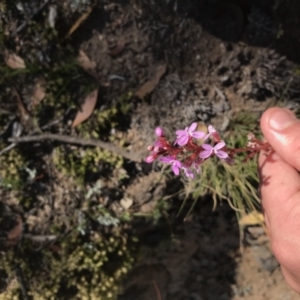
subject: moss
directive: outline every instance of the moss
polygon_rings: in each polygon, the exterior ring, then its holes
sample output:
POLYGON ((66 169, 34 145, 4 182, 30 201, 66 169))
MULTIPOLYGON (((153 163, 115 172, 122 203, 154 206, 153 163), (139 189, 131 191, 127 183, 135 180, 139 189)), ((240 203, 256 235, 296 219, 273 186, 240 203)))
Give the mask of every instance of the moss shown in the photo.
MULTIPOLYGON (((64 145, 56 148, 53 158, 54 163, 58 170, 69 176, 72 176, 74 180, 81 184, 85 182, 86 175, 91 172, 94 173, 101 171, 99 167, 102 164, 109 164, 112 169, 120 169, 124 162, 123 158, 106 150, 96 148, 70 147, 64 145)), ((76 129, 81 137, 98 139, 105 139, 110 129, 118 126, 117 117, 120 112, 119 107, 113 107, 105 110, 95 111, 89 120, 79 125, 76 129)), ((109 142, 117 143, 122 147, 125 141, 113 135, 109 135, 109 142)))
MULTIPOLYGON (((16 190, 21 189, 24 184, 24 168, 26 167, 26 163, 23 156, 19 153, 18 149, 15 148, 5 153, 0 156, 0 185, 6 188, 10 188, 16 190)), ((4 146, 0 147, 4 149, 4 146)))
POLYGON ((82 185, 84 184, 86 176, 88 172, 96 173, 99 172, 99 165, 104 162, 108 163, 114 168, 120 168, 123 164, 123 158, 112 153, 106 150, 103 150, 99 148, 88 148, 84 149, 82 148, 72 149, 72 151, 67 147, 61 146, 55 150, 53 158, 54 163, 58 170, 64 174, 73 178, 77 182, 82 185))
MULTIPOLYGON (((76 231, 73 231, 70 236, 50 249, 44 249, 42 254, 40 251, 30 258, 35 253, 32 249, 32 245, 23 245, 19 253, 8 252, 1 255, 1 264, 11 279, 14 278, 13 266, 17 265, 23 270, 24 276, 29 284, 28 293, 34 299, 101 299, 105 300, 116 299, 119 291, 120 281, 125 274, 131 269, 133 262, 130 243, 126 234, 122 232, 119 228, 115 228, 108 238, 106 235, 94 232, 88 236, 83 236, 76 231), (34 262, 29 260, 34 256, 34 262)), ((18 287, 16 286, 4 294, 2 299, 14 299, 19 293, 18 287)))

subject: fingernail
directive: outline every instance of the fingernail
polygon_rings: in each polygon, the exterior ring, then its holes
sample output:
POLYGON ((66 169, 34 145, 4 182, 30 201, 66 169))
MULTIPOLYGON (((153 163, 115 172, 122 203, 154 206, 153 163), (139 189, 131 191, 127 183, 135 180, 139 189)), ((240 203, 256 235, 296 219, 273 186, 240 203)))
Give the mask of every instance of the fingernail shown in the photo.
POLYGON ((281 110, 276 112, 275 112, 273 116, 270 118, 269 123, 270 127, 275 130, 280 131, 287 128, 291 125, 297 121, 297 119, 289 113, 287 111, 281 110))

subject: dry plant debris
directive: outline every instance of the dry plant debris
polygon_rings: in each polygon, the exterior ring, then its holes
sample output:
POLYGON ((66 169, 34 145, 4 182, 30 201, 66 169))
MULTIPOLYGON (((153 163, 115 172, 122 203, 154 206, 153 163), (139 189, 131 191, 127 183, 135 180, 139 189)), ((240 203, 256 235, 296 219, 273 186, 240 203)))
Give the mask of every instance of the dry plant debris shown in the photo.
POLYGON ((165 74, 166 70, 167 69, 165 64, 163 65, 161 65, 156 68, 153 78, 147 81, 135 92, 135 96, 136 96, 141 99, 142 99, 147 95, 151 93, 155 88, 159 82, 162 76, 165 74))
POLYGON ((7 50, 5 50, 4 53, 4 60, 7 66, 13 69, 25 69, 26 67, 26 65, 23 59, 24 58, 22 58, 16 54, 7 50))
POLYGON ((76 116, 72 124, 72 127, 76 127, 77 126, 89 118, 93 112, 98 98, 98 89, 92 91, 85 99, 79 111, 78 111, 76 116))
POLYGON ((45 98, 46 94, 45 88, 46 84, 45 79, 41 77, 39 77, 34 87, 31 98, 31 103, 34 107, 40 104, 41 101, 45 98))
POLYGON ((79 54, 77 58, 77 60, 80 66, 89 74, 96 78, 97 78, 97 74, 95 70, 97 65, 96 64, 94 61, 92 61, 82 49, 80 49, 79 54))

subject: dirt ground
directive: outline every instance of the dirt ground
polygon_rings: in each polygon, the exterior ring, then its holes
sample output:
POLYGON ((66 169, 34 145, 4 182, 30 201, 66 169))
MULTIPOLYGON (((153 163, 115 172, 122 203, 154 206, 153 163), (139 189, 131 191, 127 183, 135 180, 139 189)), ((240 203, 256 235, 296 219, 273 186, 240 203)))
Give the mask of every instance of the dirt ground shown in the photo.
POLYGON ((164 234, 159 238, 164 241, 157 244, 157 235, 155 242, 152 242, 151 236, 160 233, 151 231, 150 234, 153 250, 147 252, 126 279, 124 284, 125 292, 119 299, 123 300, 132 299, 174 299, 178 300, 189 299, 212 299, 236 300, 249 299, 299 299, 299 295, 290 289, 285 282, 280 270, 278 263, 272 254, 268 239, 261 227, 252 227, 246 230, 244 240, 240 243, 239 229, 236 220, 236 216, 226 204, 218 208, 215 212, 211 213, 211 202, 204 202, 197 207, 192 217, 185 222, 174 225, 173 230, 174 238, 166 244, 164 234))
MULTIPOLYGON (((221 132, 226 132, 230 119, 241 111, 260 113, 278 100, 293 110, 299 107, 300 85, 298 74, 300 29, 300 4, 296 1, 236 1, 200 0, 133 1, 99 1, 93 7, 86 18, 68 39, 77 52, 83 51, 92 63, 92 67, 83 67, 91 76, 91 82, 97 82, 99 93, 96 109, 103 111, 120 104, 120 97, 131 99, 126 114, 116 116, 117 125, 104 135, 104 139, 124 140, 126 148, 136 158, 132 161, 125 160, 121 171, 103 164, 88 178, 86 186, 90 188, 95 177, 102 180, 104 185, 102 194, 95 200, 117 216, 125 212, 137 214, 137 219, 130 226, 130 232, 141 240, 141 249, 132 270, 124 279, 120 300, 174 300, 243 300, 288 300, 299 299, 299 295, 292 291, 284 281, 277 262, 271 252, 269 242, 262 227, 250 226, 240 231, 234 211, 223 201, 213 212, 211 199, 203 199, 188 218, 176 217, 181 197, 171 197, 168 201, 168 218, 161 217, 157 224, 146 222, 140 215, 153 212, 161 197, 177 193, 182 187, 182 181, 168 178, 161 179, 157 168, 139 162, 147 153, 147 146, 153 142, 153 131, 156 126, 162 126, 167 134, 194 121, 214 124, 221 132), (125 181, 120 179, 126 172, 125 181)), ((35 202, 27 207, 25 201, 21 206, 17 199, 18 193, 1 190, 3 202, 9 207, 17 207, 15 214, 21 215, 24 224, 23 235, 49 235, 49 228, 54 225, 67 230, 77 224, 75 220, 85 208, 85 193, 72 178, 61 174, 57 169, 53 160, 56 144, 47 141, 46 147, 38 143, 24 147, 23 153, 36 152, 31 162, 39 173, 48 174, 40 181, 35 181, 27 185, 27 191, 35 195, 35 202)), ((73 135, 79 133, 69 128, 67 120, 52 131, 73 135)), ((30 97, 26 98, 27 88, 22 80, 21 94, 26 108, 30 111, 30 97)), ((48 113, 45 121, 41 112, 39 121, 45 124, 51 119, 48 113)), ((1 108, 11 110, 10 104, 3 102, 1 108)), ((66 147, 66 152, 71 153, 75 146, 66 147)), ((60 30, 65 31, 66 24, 62 24, 60 30)), ((93 126, 98 123, 96 119, 91 121, 93 126)), ((31 130, 29 125, 24 132, 31 130)), ((21 56, 26 54, 20 50, 21 56)))

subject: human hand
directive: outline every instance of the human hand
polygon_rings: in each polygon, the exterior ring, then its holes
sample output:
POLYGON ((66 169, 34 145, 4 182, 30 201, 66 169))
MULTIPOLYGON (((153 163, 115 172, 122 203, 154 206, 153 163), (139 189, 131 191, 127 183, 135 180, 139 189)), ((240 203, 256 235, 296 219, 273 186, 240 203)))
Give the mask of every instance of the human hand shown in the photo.
POLYGON ((278 108, 271 108, 264 113, 261 119, 261 129, 265 138, 270 144, 275 152, 268 156, 261 152, 259 159, 259 170, 261 185, 261 192, 262 204, 264 212, 265 220, 269 233, 273 252, 281 266, 283 274, 288 284, 296 291, 300 294, 300 174, 300 122, 292 112, 286 109, 278 108))

